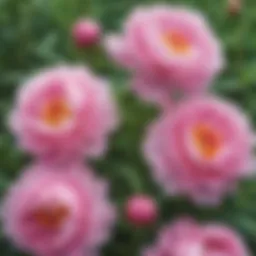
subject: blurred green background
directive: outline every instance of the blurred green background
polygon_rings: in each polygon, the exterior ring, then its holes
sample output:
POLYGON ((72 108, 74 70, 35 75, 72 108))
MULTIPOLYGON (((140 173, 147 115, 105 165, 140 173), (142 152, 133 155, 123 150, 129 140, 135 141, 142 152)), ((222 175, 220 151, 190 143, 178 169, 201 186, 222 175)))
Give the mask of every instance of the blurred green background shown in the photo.
MULTIPOLYGON (((94 17, 102 24, 104 32, 117 31, 121 26, 124 17, 135 5, 144 4, 161 3, 156 0, 26 0, 0 0, 0 194, 2 198, 11 182, 17 177, 20 171, 29 162, 28 157, 18 150, 12 137, 8 132, 6 120, 14 98, 16 88, 31 74, 44 67, 66 62, 71 64, 78 63, 88 64, 99 74, 109 78, 116 93, 122 115, 122 125, 117 133, 112 138, 107 156, 100 160, 91 163, 100 174, 110 180, 113 200, 120 207, 120 220, 115 231, 113 238, 103 250, 102 255, 121 256, 139 255, 139 250, 154 238, 158 228, 163 223, 181 215, 191 215, 200 220, 216 220, 230 225, 238 230, 244 237, 253 254, 256 255, 256 179, 242 182, 236 195, 227 199, 218 209, 210 209, 198 208, 183 199, 172 199, 164 197, 162 192, 151 179, 150 174, 141 154, 141 145, 145 128, 157 116, 157 111, 151 106, 140 101, 129 93, 127 75, 109 62, 100 47, 80 51, 75 48, 70 37, 70 31, 73 23, 81 16, 87 16, 94 17), (148 193, 158 200, 161 211, 159 221, 155 226, 142 229, 136 229, 128 224, 122 216, 122 207, 126 199, 135 193, 148 193)), ((227 0, 185 0, 175 1, 169 0, 164 2, 184 4, 195 7, 203 12, 207 17, 219 36, 224 46, 227 59, 227 67, 221 76, 216 80, 213 90, 240 105, 252 120, 255 128, 256 119, 256 0, 244 0, 242 11, 238 15, 228 13, 227 0)), ((0 234, 0 255, 9 256, 25 255, 20 253, 0 234)))

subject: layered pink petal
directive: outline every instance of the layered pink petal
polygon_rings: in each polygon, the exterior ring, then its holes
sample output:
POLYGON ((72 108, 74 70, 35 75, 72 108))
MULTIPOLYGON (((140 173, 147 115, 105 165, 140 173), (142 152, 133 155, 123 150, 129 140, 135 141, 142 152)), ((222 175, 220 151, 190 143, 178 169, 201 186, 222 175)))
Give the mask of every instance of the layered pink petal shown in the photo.
POLYGON ((165 113, 154 125, 150 127, 145 144, 145 152, 146 158, 152 169, 153 176, 165 189, 167 193, 172 195, 181 194, 189 197, 199 204, 218 204, 226 193, 234 192, 237 182, 242 178, 247 177, 252 170, 249 164, 253 162, 253 145, 252 141, 253 135, 250 125, 245 117, 237 107, 218 99, 206 97, 186 101, 182 103, 175 109, 171 109, 165 113), (199 126, 208 127, 217 141, 206 141, 210 138, 199 137, 199 143, 203 143, 203 150, 194 140, 194 131, 199 126), (211 152, 214 152, 211 157, 211 152))
POLYGON ((171 97, 175 90, 179 90, 185 93, 198 93, 205 90, 212 81, 216 75, 220 72, 224 65, 223 55, 220 43, 202 15, 195 11, 177 7, 160 5, 151 7, 137 8, 129 15, 124 25, 123 31, 121 35, 116 37, 111 40, 107 40, 106 49, 110 56, 119 64, 132 71, 135 78, 140 77, 140 80, 148 81, 141 86, 141 83, 134 83, 135 91, 148 100, 160 103, 158 95, 160 94, 171 97), (152 98, 152 92, 157 96, 152 98), (175 37, 170 39, 170 35, 175 37))
POLYGON ((51 165, 38 164, 29 168, 13 186, 10 190, 5 199, 2 209, 2 215, 4 226, 4 231, 17 246, 24 250, 41 256, 50 255, 58 256, 63 255, 69 256, 96 250, 108 239, 113 224, 115 219, 115 212, 113 207, 108 200, 108 191, 107 184, 103 181, 95 178, 89 170, 85 170, 79 165, 70 165, 63 171, 64 167, 55 167, 51 165), (61 205, 65 210, 65 219, 59 219, 63 215, 52 215, 51 211, 44 215, 39 215, 36 220, 31 214, 45 207, 51 207, 52 211, 56 205, 61 205))
POLYGON ((248 256, 250 255, 240 236, 230 228, 218 224, 204 225, 200 225, 191 220, 181 219, 164 227, 159 233, 157 239, 153 245, 146 248, 141 255, 146 256, 188 256, 186 255, 195 256, 248 256))
POLYGON ((10 120, 10 125, 13 132, 16 136, 19 144, 22 148, 33 154, 47 158, 64 159, 70 156, 95 153, 101 154, 107 143, 108 136, 116 127, 118 122, 117 117, 117 111, 109 86, 107 82, 93 75, 87 68, 63 66, 47 70, 42 72, 22 86, 17 95, 16 102, 10 120))

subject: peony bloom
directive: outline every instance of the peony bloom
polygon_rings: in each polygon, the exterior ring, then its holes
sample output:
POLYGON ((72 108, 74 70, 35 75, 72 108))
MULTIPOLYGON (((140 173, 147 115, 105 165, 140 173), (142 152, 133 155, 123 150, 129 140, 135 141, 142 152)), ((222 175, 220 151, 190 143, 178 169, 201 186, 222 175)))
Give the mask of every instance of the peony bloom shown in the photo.
POLYGON ((157 204, 154 199, 148 196, 144 195, 138 195, 131 197, 127 202, 125 208, 126 218, 127 216, 128 221, 137 226, 146 226, 151 224, 155 222, 157 218, 158 213, 158 209, 157 204))
POLYGON ((92 74, 88 69, 80 67, 70 67, 64 66, 46 70, 26 83, 18 93, 15 106, 12 112, 10 126, 17 138, 20 146, 33 154, 48 157, 57 158, 61 157, 64 158, 83 153, 87 155, 100 155, 106 146, 106 141, 109 133, 116 128, 117 122, 117 115, 116 110, 108 84, 104 81, 92 74))
POLYGON ((152 167, 153 175, 158 182, 163 186, 168 194, 173 195, 177 194, 189 197, 197 203, 206 204, 215 204, 219 203, 225 193, 233 191, 238 180, 248 175, 252 171, 253 157, 253 136, 250 125, 244 115, 234 106, 219 99, 207 97, 188 100, 180 104, 175 110, 167 111, 161 119, 154 125, 150 129, 146 139, 145 151, 147 160, 152 167))
POLYGON ((204 18, 199 13, 186 9, 169 6, 154 6, 156 7, 140 8, 136 9, 128 18, 125 24, 124 29, 121 35, 108 35, 105 41, 105 47, 110 56, 119 64, 132 71, 135 76, 133 83, 133 89, 143 97, 148 100, 159 101, 165 101, 167 97, 173 92, 178 91, 194 93, 201 91, 209 84, 214 77, 223 67, 223 58, 220 44, 204 18))
POLYGON ((72 33, 73 39, 78 48, 82 48, 90 46, 95 44, 98 43, 99 40, 101 35, 101 29, 99 25, 99 24, 96 23, 96 21, 88 19, 82 19, 76 22, 72 29, 72 33))
POLYGON ((218 225, 200 225, 190 220, 183 220, 183 219, 164 227, 160 233, 158 239, 154 245, 144 250, 142 254, 144 256, 207 256, 249 256, 249 254, 238 234, 226 227, 218 225))
POLYGON ((64 172, 50 166, 45 166, 40 164, 31 167, 10 190, 5 199, 2 209, 3 226, 5 232, 19 248, 34 255, 45 256, 75 256, 90 255, 102 245, 108 238, 115 219, 115 212, 113 207, 108 200, 107 184, 101 180, 97 180, 87 169, 85 173, 82 167, 78 166, 67 167, 68 171, 64 172))
POLYGON ((204 234, 203 235, 204 249, 205 255, 210 256, 215 256, 219 255, 228 256, 248 256, 250 255, 248 251, 245 247, 242 240, 239 237, 235 232, 226 227, 219 225, 214 224, 210 224, 210 225, 205 226, 203 230, 204 234))

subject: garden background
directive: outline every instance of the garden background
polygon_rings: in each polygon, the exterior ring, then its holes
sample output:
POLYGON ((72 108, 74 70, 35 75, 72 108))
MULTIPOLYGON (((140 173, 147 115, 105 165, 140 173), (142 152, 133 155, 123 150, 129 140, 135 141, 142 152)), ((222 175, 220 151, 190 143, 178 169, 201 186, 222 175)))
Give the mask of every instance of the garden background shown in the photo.
MULTIPOLYGON (((236 195, 228 199, 217 209, 197 208, 184 199, 175 198, 171 199, 164 196, 161 189, 155 185, 141 153, 141 144, 145 129, 157 114, 155 108, 140 101, 129 92, 127 74, 120 70, 109 61, 100 47, 96 47, 85 50, 77 50, 72 41, 70 31, 73 23, 81 16, 89 16, 98 20, 103 28, 104 32, 115 31, 119 29, 125 16, 133 7, 142 4, 160 3, 156 0, 0 0, 0 196, 2 197, 11 183, 30 159, 16 148, 15 141, 9 133, 7 126, 7 117, 14 98, 16 88, 30 75, 44 67, 52 66, 61 63, 81 63, 90 65, 97 73, 108 78, 111 82, 121 109, 122 124, 119 130, 112 138, 107 155, 100 160, 91 163, 97 171, 111 182, 112 199, 119 206, 121 218, 117 226, 112 240, 104 248, 102 255, 107 256, 122 256, 139 255, 140 248, 147 244, 155 237, 157 229, 163 223, 181 215, 191 215, 200 220, 216 220, 236 228, 244 237, 255 256, 256 254, 256 178, 242 182, 236 195), (127 223, 122 216, 122 207, 127 197, 140 192, 147 193, 157 199, 161 210, 158 222, 154 226, 141 229, 136 229, 127 223)), ((204 13, 216 31, 223 43, 227 59, 227 66, 221 77, 216 81, 213 90, 240 105, 252 120, 256 128, 256 0, 243 0, 243 9, 236 13, 229 12, 227 0, 187 0, 173 1, 160 1, 163 2, 183 4, 194 7, 204 13)), ((18 256, 25 255, 18 252, 0 233, 0 254, 6 256, 18 256)))

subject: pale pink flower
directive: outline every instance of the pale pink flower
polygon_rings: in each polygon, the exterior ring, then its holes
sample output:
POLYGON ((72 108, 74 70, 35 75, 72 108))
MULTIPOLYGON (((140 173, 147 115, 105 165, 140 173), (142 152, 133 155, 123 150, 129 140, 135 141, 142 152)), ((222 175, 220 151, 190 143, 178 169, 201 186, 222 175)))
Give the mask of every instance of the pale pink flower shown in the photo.
POLYGON ((81 19, 77 21, 74 25, 72 29, 72 33, 73 39, 77 47, 82 48, 94 45, 99 42, 99 40, 101 36, 101 28, 100 26, 96 21, 91 19, 85 18, 86 19, 81 19))
POLYGON ((204 255, 209 256, 248 256, 250 255, 242 240, 237 233, 230 229, 230 228, 223 226, 219 224, 212 224, 204 226, 203 231, 203 239, 204 255))
POLYGON ((92 74, 90 70, 82 67, 75 67, 63 66, 43 71, 23 85, 18 92, 14 108, 12 112, 10 123, 11 128, 16 136, 20 146, 31 153, 37 155, 54 158, 65 158, 80 154, 93 155, 98 155, 102 154, 106 146, 109 133, 115 129, 117 124, 117 112, 108 83, 92 74))
POLYGON ((94 177, 90 170, 85 169, 77 165, 70 165, 65 170, 52 166, 45 166, 40 163, 29 168, 17 182, 12 186, 5 199, 2 208, 2 214, 3 226, 5 233, 14 243, 19 248, 34 255, 45 256, 58 256, 95 255, 93 253, 98 250, 100 246, 108 240, 112 226, 115 220, 115 211, 108 198, 108 191, 107 184, 103 181, 94 177))
POLYGON ((191 220, 186 220, 182 219, 164 227, 160 232, 157 240, 154 245, 147 248, 142 252, 143 256, 204 256, 250 256, 242 240, 238 234, 229 228, 214 224, 210 226, 197 224, 191 220))
POLYGON ((252 172, 254 163, 253 154, 253 134, 248 120, 236 106, 216 98, 205 97, 188 100, 180 104, 177 108, 166 111, 163 115, 150 129, 146 139, 145 151, 147 159, 152 168, 153 176, 164 188, 169 195, 184 195, 201 204, 218 204, 223 197, 225 193, 232 192, 235 188, 238 181, 252 172))
POLYGON ((200 14, 194 11, 180 7, 168 6, 161 6, 138 8, 131 13, 125 23, 122 34, 118 35, 108 35, 105 41, 105 47, 110 56, 119 64, 132 71, 134 76, 133 89, 139 93, 141 97, 151 100, 160 102, 165 101, 171 93, 178 91, 193 93, 200 92, 206 88, 223 67, 223 59, 221 47, 219 42, 209 26, 205 18, 200 14))
POLYGON ((158 213, 158 207, 156 201, 151 197, 146 195, 140 194, 142 195, 137 195, 133 196, 126 202, 125 209, 126 216, 129 222, 135 225, 136 226, 146 226, 152 224, 156 221, 158 213))

